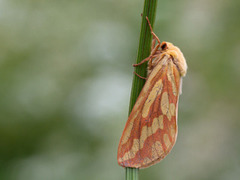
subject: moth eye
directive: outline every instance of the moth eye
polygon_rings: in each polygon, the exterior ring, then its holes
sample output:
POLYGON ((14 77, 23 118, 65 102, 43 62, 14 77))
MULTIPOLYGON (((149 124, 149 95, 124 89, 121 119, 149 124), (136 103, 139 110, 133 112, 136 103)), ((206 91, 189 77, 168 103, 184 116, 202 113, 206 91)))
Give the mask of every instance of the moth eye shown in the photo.
POLYGON ((168 49, 167 48, 167 46, 166 42, 163 42, 161 45, 161 49, 164 50, 168 49))

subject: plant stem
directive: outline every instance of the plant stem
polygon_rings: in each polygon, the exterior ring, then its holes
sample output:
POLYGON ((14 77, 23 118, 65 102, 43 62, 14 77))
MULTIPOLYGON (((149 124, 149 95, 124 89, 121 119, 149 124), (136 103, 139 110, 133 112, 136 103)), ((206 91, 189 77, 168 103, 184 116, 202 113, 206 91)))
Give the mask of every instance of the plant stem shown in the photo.
MULTIPOLYGON (((145 0, 144 5, 142 16, 142 20, 140 38, 138 52, 138 54, 136 62, 137 63, 141 62, 143 59, 149 56, 151 48, 152 35, 151 34, 150 29, 147 23, 146 16, 148 17, 153 28, 154 26, 155 16, 156 12, 157 0, 145 0)), ((145 83, 145 80, 138 77, 138 76, 134 75, 132 84, 131 99, 130 97, 129 114, 130 114, 135 103, 145 83)), ((139 170, 135 168, 126 168, 126 180, 138 180, 138 174, 139 170)), ((140 66, 136 67, 135 72, 143 77, 146 77, 147 73, 147 63, 145 63, 140 66)))

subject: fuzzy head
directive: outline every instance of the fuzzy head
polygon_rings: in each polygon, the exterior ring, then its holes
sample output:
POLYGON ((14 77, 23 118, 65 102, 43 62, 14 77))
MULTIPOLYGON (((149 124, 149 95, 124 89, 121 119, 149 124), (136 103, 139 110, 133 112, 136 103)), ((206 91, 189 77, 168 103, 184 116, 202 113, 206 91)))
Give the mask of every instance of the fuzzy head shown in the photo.
POLYGON ((165 42, 163 41, 160 46, 161 50, 161 53, 163 53, 167 54, 171 56, 174 63, 177 67, 179 70, 181 76, 185 76, 187 71, 187 66, 185 58, 183 54, 180 49, 176 46, 175 47, 172 43, 168 42, 165 42))

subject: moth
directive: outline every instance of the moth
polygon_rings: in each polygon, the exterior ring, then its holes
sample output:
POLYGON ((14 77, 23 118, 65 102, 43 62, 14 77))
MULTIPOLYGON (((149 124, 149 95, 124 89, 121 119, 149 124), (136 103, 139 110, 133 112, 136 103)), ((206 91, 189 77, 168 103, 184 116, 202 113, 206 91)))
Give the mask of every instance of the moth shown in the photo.
MULTIPOLYGON (((140 65, 148 61, 148 73, 145 84, 131 112, 127 121, 119 143, 117 159, 118 159, 118 164, 124 167, 141 168, 145 168, 157 163, 167 156, 175 144, 177 136, 177 130, 178 101, 181 90, 182 77, 186 76, 187 68, 186 60, 180 49, 169 42, 160 42, 159 38, 156 36, 147 17, 146 18, 153 37, 151 50, 151 54, 145 59, 138 64, 134 64, 135 67, 140 65)), ((135 73, 138 77, 143 78, 139 75, 135 73)))

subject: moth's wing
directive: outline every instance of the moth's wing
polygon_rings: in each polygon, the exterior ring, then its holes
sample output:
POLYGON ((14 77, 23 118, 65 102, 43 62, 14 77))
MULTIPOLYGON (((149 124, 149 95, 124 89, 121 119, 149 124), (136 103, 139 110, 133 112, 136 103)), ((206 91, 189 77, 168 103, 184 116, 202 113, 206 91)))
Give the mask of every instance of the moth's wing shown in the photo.
POLYGON ((145 168, 158 162, 166 156, 170 151, 175 143, 177 135, 177 115, 180 80, 180 75, 178 69, 172 61, 169 56, 165 56, 154 68, 148 78, 138 98, 128 119, 119 144, 118 151, 118 161, 119 165, 126 167, 145 168))
POLYGON ((148 167, 158 162, 164 158, 170 152, 174 145, 176 141, 177 135, 177 122, 178 102, 179 94, 181 86, 181 79, 179 71, 177 67, 171 59, 167 62, 167 66, 161 78, 163 82, 163 87, 162 92, 158 94, 151 108, 151 111, 147 118, 149 120, 148 127, 152 132, 148 137, 146 143, 141 151, 140 149, 141 158, 145 159, 141 165, 141 168, 148 167), (149 153, 145 153, 146 150, 149 153))

